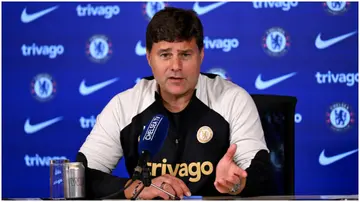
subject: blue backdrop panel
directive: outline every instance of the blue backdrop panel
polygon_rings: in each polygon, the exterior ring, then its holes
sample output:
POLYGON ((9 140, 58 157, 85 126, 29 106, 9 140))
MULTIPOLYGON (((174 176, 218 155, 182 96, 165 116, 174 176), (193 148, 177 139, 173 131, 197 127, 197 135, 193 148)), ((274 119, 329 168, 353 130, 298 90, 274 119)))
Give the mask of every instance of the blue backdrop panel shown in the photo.
MULTIPOLYGON (((114 95, 133 86, 137 79, 152 74, 145 57, 145 33, 147 24, 156 11, 166 6, 174 6, 196 10, 203 22, 205 31, 205 58, 201 71, 216 73, 242 86, 250 93, 290 95, 298 97, 297 113, 295 117, 296 131, 295 181, 297 194, 356 194, 358 189, 358 81, 358 3, 341 2, 317 3, 284 2, 210 3, 183 2, 87 3, 2 3, 3 21, 3 66, 2 70, 3 90, 2 154, 3 162, 2 185, 3 197, 48 197, 49 169, 47 161, 53 158, 68 158, 73 161, 79 148, 93 127, 96 117, 114 95)), ((128 176, 121 160, 113 175, 128 176)))

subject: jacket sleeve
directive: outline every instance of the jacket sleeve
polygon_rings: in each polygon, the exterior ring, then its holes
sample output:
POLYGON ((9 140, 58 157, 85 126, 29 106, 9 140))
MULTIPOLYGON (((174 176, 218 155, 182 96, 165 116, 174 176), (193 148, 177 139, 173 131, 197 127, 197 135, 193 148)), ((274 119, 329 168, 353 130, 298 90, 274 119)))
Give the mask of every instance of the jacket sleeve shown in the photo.
POLYGON ((79 152, 77 155, 76 160, 78 162, 82 162, 85 167, 85 184, 86 198, 87 200, 104 198, 105 199, 125 199, 124 190, 125 185, 129 178, 121 178, 99 170, 90 168, 88 166, 86 157, 83 153, 79 152))
MULTIPOLYGON (((116 166, 123 155, 123 152, 120 141, 120 133, 121 127, 120 114, 120 103, 119 99, 116 95, 105 107, 97 117, 95 125, 78 152, 76 159, 79 162, 83 162, 85 169, 86 199, 94 199, 107 196, 116 192, 119 192, 124 186, 128 179, 118 177, 111 175, 112 171, 116 166)), ((124 193, 120 192, 115 198, 125 198, 124 193)))
POLYGON ((266 144, 264 134, 258 112, 255 104, 251 96, 242 88, 237 88, 234 94, 232 105, 230 105, 230 144, 237 143, 237 150, 234 157, 234 160, 238 166, 247 171, 248 175, 244 190, 239 194, 242 196, 252 196, 267 195, 273 193, 273 178, 272 165, 270 159, 269 150, 266 144))

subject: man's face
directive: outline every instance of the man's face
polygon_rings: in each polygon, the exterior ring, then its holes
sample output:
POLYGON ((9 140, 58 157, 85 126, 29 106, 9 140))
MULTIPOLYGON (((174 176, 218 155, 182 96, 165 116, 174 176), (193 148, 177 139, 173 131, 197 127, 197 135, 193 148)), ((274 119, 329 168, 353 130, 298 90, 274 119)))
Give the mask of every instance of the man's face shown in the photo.
POLYGON ((147 58, 148 62, 152 69, 153 74, 162 91, 163 92, 168 93, 172 95, 178 96, 182 95, 195 88, 200 72, 200 68, 204 55, 204 51, 199 51, 196 42, 195 37, 191 41, 173 42, 169 42, 163 41, 153 44, 151 52, 147 52, 147 58))

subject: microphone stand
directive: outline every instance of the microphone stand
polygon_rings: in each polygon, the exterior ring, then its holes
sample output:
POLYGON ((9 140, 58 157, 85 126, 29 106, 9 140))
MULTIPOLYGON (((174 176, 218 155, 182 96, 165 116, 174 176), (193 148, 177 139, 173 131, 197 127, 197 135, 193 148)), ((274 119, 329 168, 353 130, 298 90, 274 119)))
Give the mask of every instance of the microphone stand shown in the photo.
POLYGON ((180 198, 172 194, 167 191, 156 185, 151 182, 150 168, 145 164, 142 165, 144 165, 141 171, 141 172, 140 176, 136 176, 136 178, 142 182, 144 186, 140 189, 138 193, 135 194, 132 198, 132 200, 137 200, 137 198, 143 190, 145 187, 149 187, 151 186, 165 193, 173 199, 180 200, 180 198))

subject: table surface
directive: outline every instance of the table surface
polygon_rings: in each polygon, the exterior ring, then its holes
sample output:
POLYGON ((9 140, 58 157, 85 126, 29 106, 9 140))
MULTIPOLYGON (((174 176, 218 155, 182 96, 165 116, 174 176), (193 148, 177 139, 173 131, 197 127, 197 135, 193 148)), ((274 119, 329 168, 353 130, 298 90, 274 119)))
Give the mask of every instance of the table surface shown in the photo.
MULTIPOLYGON (((201 200, 358 200, 358 195, 283 195, 279 196, 268 196, 248 197, 227 196, 219 197, 203 197, 198 199, 201 200)), ((190 200, 192 200, 191 197, 190 200)))
MULTIPOLYGON (((359 199, 358 195, 280 195, 278 196, 267 196, 249 197, 227 196, 211 197, 193 196, 184 198, 184 200, 357 200, 359 199)), ((49 200, 51 199, 39 198, 3 198, 3 200, 49 200)), ((113 201, 117 199, 111 199, 113 201)))

